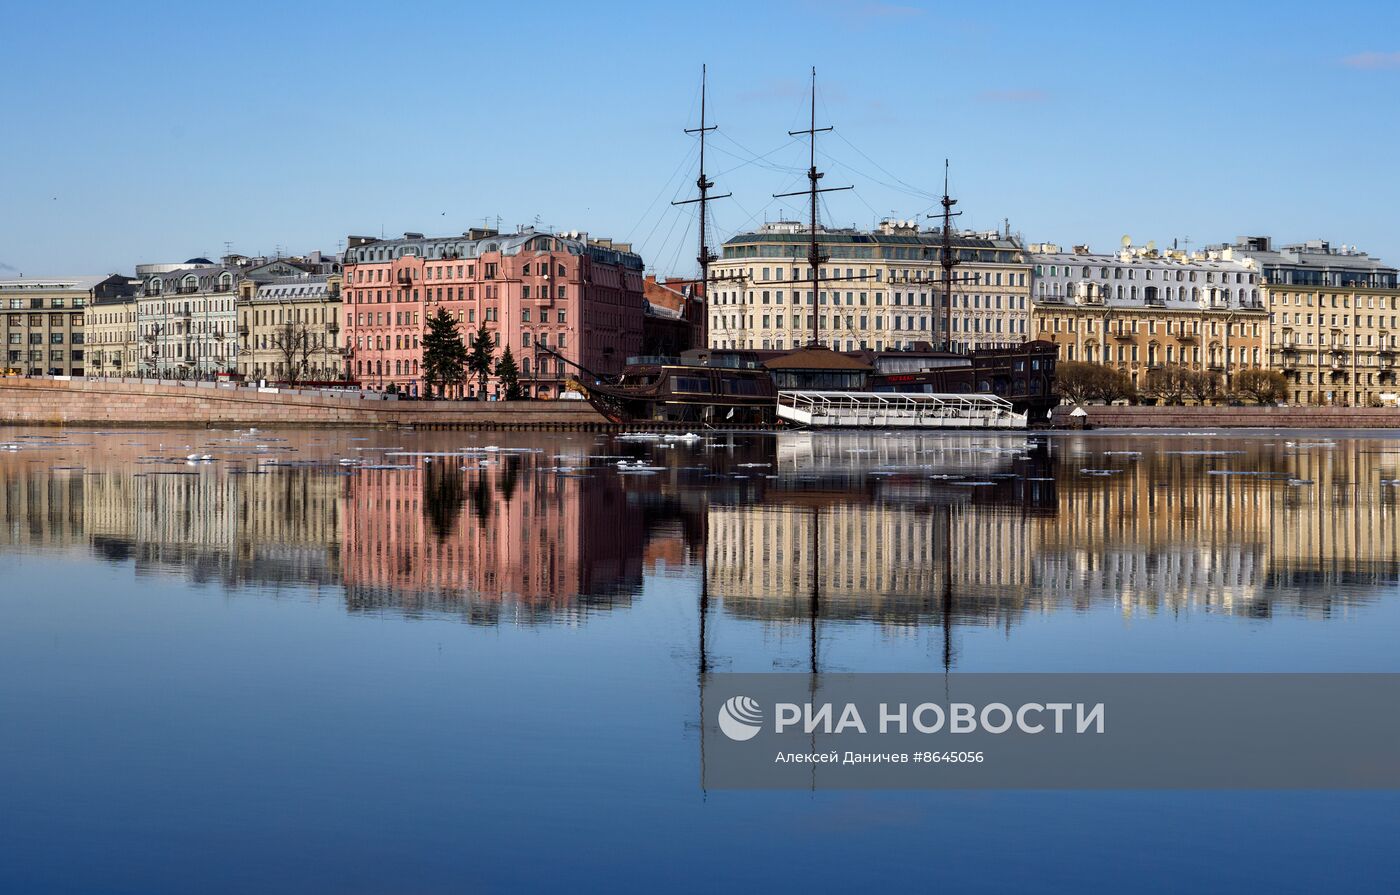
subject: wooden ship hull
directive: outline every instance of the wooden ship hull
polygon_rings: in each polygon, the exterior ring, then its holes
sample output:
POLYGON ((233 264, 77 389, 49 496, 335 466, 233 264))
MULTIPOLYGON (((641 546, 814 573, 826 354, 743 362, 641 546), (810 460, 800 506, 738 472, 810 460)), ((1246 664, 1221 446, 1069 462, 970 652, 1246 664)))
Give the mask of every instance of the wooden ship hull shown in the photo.
POLYGON ((570 386, 581 392, 592 406, 614 423, 630 423, 647 421, 685 423, 718 427, 735 426, 772 426, 776 421, 777 391, 771 378, 765 370, 739 369, 665 364, 628 366, 616 385, 572 379, 570 386))

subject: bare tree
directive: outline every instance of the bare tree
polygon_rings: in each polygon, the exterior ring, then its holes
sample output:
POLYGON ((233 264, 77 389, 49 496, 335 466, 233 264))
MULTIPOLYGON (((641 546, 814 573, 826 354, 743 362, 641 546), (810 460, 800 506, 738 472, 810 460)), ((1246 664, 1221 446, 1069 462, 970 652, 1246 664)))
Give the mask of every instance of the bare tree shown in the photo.
POLYGON ((1063 362, 1057 365, 1055 385, 1057 393, 1075 403, 1097 400, 1109 403, 1119 400, 1136 400, 1137 393, 1132 381, 1123 371, 1105 365, 1082 362, 1063 362))
POLYGON ((1182 405, 1188 392, 1188 383, 1192 375, 1190 371, 1180 366, 1168 365, 1148 372, 1144 386, 1144 393, 1158 400, 1165 405, 1182 405))
POLYGON ((1235 389, 1241 394, 1251 398, 1261 405, 1276 403, 1287 398, 1289 384, 1286 377, 1281 372, 1255 368, 1241 370, 1234 378, 1235 389))
POLYGON ((308 358, 311 352, 312 337, 305 324, 299 321, 289 319, 274 328, 269 345, 276 351, 280 364, 282 377, 288 385, 294 387, 304 374, 308 358))
POLYGON ((1056 366, 1055 389, 1058 394, 1076 404, 1082 404, 1098 396, 1097 379, 1097 365, 1076 361, 1062 361, 1056 366))
POLYGON ((1209 400, 1218 397, 1220 390, 1220 378, 1218 374, 1212 371, 1204 370, 1191 371, 1186 383, 1185 392, 1199 404, 1204 404, 1209 400))

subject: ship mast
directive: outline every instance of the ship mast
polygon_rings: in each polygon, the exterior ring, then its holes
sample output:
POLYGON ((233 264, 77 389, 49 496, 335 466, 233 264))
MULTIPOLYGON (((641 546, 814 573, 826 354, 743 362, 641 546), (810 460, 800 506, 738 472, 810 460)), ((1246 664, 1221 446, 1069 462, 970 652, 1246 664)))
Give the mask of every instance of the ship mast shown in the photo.
POLYGON ((706 114, 707 65, 702 65, 702 89, 700 105, 700 127, 684 129, 686 134, 699 134, 699 172, 697 180, 698 197, 690 199, 672 202, 673 206, 699 203, 699 249, 697 257, 701 273, 701 286, 700 295, 691 297, 702 305, 700 328, 700 347, 708 348, 708 301, 709 269, 711 262, 718 258, 707 246, 707 206, 709 200, 730 197, 731 193, 714 196, 709 195, 709 191, 715 184, 707 178, 705 171, 705 134, 716 129, 716 125, 707 125, 706 114))
POLYGON ((945 157, 945 177, 944 190, 941 202, 942 207, 941 254, 940 262, 943 274, 944 334, 944 345, 949 352, 953 350, 952 324, 953 314, 953 296, 952 291, 953 269, 957 262, 953 253, 952 242, 951 219, 962 214, 951 210, 958 200, 950 198, 948 191, 948 174, 949 162, 945 157))
POLYGON ((833 131, 833 126, 817 128, 815 124, 815 67, 811 69, 811 117, 808 129, 788 132, 790 136, 808 135, 810 140, 809 152, 808 189, 794 192, 773 194, 773 199, 807 194, 809 201, 809 241, 808 252, 812 330, 811 345, 820 345, 820 334, 818 296, 820 265, 827 258, 821 254, 818 238, 817 193, 854 189, 853 186, 818 188, 818 182, 825 175, 818 171, 815 164, 815 140, 818 133, 833 131))

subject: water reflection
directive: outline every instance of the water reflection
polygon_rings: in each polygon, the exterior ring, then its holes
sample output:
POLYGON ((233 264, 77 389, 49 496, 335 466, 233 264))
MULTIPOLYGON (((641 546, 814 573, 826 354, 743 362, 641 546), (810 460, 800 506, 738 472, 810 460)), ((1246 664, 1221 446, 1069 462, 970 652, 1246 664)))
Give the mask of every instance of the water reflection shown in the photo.
POLYGON ((769 625, 865 624, 889 630, 942 627, 946 662, 955 661, 950 632, 959 625, 1014 627, 1027 616, 1111 605, 1126 615, 1210 612, 1264 619, 1280 614, 1325 618, 1372 599, 1397 582, 1396 491, 1400 449, 1387 440, 1280 437, 980 436, 885 434, 722 436, 670 441, 520 433, 495 437, 450 433, 67 432, 0 431, 0 548, 23 552, 83 549, 141 575, 172 574, 223 587, 306 588, 341 595, 349 612, 450 615, 475 624, 572 622, 634 605, 649 574, 694 577, 710 624, 711 614, 769 625))

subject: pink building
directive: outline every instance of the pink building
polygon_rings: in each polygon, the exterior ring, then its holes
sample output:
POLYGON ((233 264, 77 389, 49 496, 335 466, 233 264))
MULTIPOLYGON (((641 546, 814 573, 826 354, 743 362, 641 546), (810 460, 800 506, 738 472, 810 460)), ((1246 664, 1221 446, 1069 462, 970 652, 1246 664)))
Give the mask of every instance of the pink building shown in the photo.
MULTIPOLYGON (((427 319, 443 306, 457 321, 465 342, 484 324, 497 342, 497 358, 508 344, 520 371, 521 382, 531 396, 556 397, 568 376, 581 374, 551 351, 599 375, 619 372, 629 356, 640 354, 644 313, 642 260, 626 246, 577 234, 552 234, 529 230, 503 236, 493 230, 474 229, 460 236, 427 238, 413 232, 393 241, 350 237, 344 261, 346 371, 366 389, 384 390, 393 385, 410 394, 423 394, 421 343, 427 319)), ((475 395, 475 381, 455 390, 458 394, 475 395)), ((487 392, 496 393, 494 380, 487 392)))

